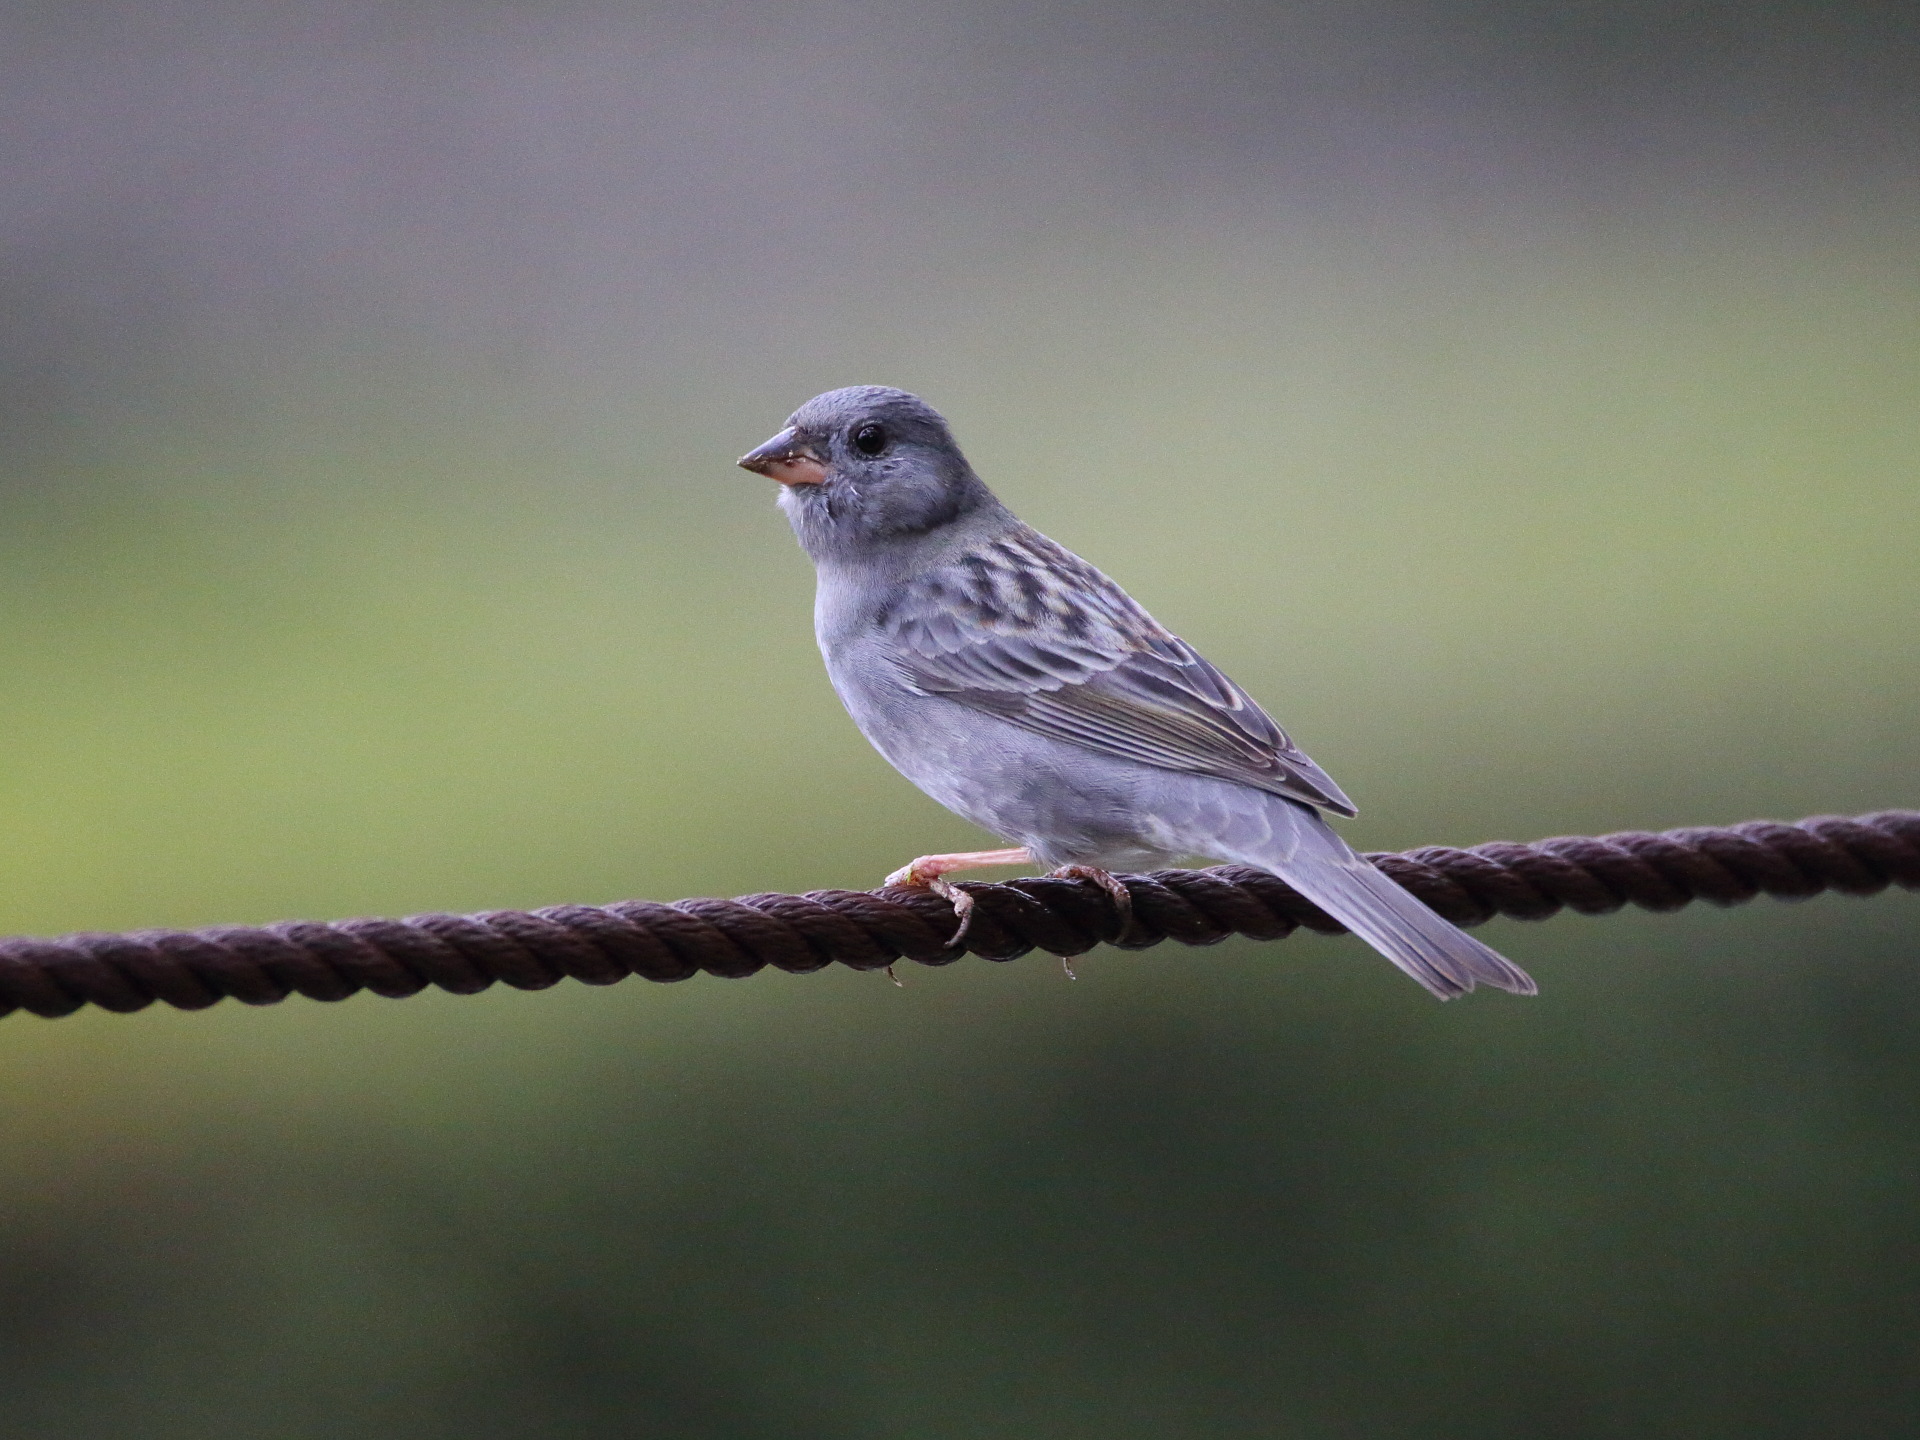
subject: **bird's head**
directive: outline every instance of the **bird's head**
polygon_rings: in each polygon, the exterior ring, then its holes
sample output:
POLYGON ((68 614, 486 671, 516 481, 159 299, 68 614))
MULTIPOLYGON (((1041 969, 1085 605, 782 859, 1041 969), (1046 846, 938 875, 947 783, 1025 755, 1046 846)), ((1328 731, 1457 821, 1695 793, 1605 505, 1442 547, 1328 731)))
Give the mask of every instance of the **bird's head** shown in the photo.
POLYGON ((820 394, 792 414, 783 430, 739 460, 738 465, 781 482, 780 502, 803 545, 815 559, 845 558, 914 541, 998 503, 968 464, 941 415, 911 393, 882 386, 855 386, 820 394))

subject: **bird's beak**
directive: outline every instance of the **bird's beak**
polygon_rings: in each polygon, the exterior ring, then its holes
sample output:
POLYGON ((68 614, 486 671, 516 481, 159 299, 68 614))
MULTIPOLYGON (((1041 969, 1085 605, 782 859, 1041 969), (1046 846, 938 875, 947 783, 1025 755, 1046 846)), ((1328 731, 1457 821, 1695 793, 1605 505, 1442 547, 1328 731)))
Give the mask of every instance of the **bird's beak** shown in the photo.
POLYGON ((812 441, 796 428, 790 426, 738 460, 738 466, 788 485, 821 484, 826 478, 826 462, 814 447, 812 441))

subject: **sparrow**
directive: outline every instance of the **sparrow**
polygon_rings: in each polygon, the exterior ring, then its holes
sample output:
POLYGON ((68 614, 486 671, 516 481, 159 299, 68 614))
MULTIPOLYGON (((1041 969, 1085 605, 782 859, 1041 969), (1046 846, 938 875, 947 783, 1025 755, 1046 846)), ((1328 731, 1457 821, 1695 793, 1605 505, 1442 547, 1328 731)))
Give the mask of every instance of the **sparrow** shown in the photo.
POLYGON ((1325 819, 1356 814, 1352 802, 1245 691, 1158 622, 1104 573, 1018 519, 974 472, 939 413, 910 392, 858 385, 815 396, 738 465, 779 482, 779 504, 817 571, 815 630, 831 682, 857 726, 884 758, 932 799, 1013 844, 1007 849, 921 856, 889 877, 888 884, 930 887, 954 900, 964 922, 970 900, 944 877, 984 866, 1039 864, 1099 882, 1122 903, 1128 894, 1112 874, 1202 857, 1259 867, 1279 876, 1442 1000, 1483 985, 1533 995, 1533 979, 1502 956, 1441 918, 1355 853, 1325 819))

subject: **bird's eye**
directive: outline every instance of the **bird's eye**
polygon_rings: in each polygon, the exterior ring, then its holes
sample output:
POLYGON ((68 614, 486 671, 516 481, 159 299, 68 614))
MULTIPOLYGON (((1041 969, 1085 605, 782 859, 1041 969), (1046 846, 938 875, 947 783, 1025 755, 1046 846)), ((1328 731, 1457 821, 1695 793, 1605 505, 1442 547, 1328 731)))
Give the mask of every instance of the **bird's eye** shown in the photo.
POLYGON ((878 424, 869 423, 859 427, 853 437, 854 447, 861 453, 868 456, 877 456, 886 448, 888 438, 884 428, 878 424))

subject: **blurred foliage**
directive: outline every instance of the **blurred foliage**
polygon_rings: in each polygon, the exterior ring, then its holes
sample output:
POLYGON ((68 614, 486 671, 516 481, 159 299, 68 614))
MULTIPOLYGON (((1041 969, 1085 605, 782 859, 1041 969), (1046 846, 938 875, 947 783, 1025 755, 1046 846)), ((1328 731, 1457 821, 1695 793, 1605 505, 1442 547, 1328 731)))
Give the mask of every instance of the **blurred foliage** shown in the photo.
MULTIPOLYGON (((738 455, 812 392, 861 379, 909 385, 948 411, 981 471, 1024 516, 1096 561, 1268 703, 1363 806, 1354 841, 1380 848, 1918 804, 1920 332, 1910 17, 1894 6, 1561 7, 1348 4, 1115 12, 958 7, 314 6, 128 3, 0 16, 0 525, 0 933, 35 933, 870 884, 908 856, 977 838, 887 770, 842 716, 811 648, 809 571, 738 455)), ((1916 896, 1489 928, 1546 993, 1438 1006, 1349 940, 1087 957, 1073 985, 1046 959, 876 976, 826 975, 0 1023, 0 1433, 61 1436, 1743 1436, 1911 1434, 1916 1406, 1916 896)))

